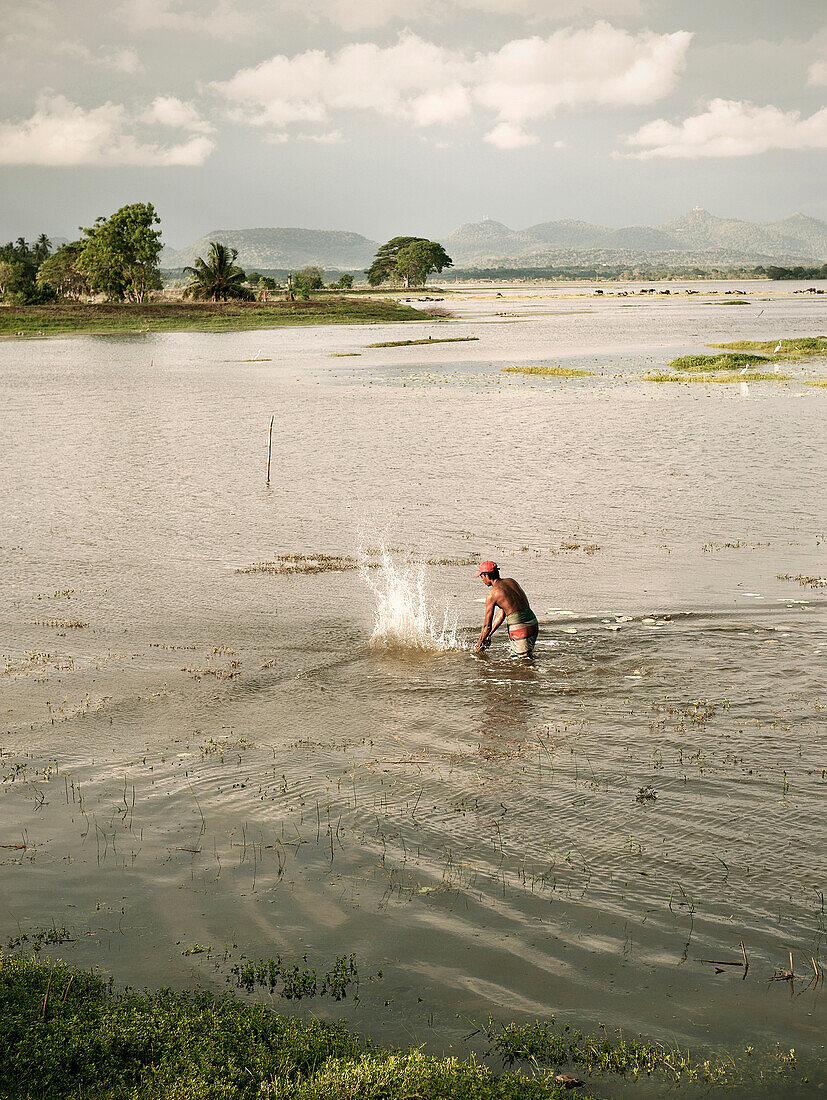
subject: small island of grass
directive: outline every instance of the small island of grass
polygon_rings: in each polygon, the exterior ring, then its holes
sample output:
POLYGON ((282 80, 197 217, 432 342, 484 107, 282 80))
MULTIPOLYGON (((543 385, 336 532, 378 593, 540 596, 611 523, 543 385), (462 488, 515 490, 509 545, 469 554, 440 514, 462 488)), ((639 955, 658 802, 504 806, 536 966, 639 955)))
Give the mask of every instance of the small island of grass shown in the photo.
MULTIPOLYGON (((468 342, 477 341, 479 338, 475 336, 467 336, 463 337, 448 337, 434 338, 430 337, 422 339, 379 342, 366 345, 367 348, 386 348, 456 342, 468 342)), ((432 320, 427 316, 422 319, 432 320)))
POLYGON ((663 383, 711 383, 722 384, 742 382, 784 382, 793 381, 793 376, 771 372, 754 371, 745 376, 729 374, 720 375, 705 373, 669 373, 663 372, 645 375, 643 380, 648 382, 663 383))
POLYGON ((746 366, 761 365, 767 365, 767 358, 761 355, 742 353, 725 353, 714 355, 692 355, 680 357, 671 361, 668 365, 678 371, 712 371, 741 369, 746 366))
POLYGON ((513 366, 501 368, 501 373, 515 373, 533 376, 563 378, 585 377, 592 376, 594 372, 579 369, 550 366, 513 366))

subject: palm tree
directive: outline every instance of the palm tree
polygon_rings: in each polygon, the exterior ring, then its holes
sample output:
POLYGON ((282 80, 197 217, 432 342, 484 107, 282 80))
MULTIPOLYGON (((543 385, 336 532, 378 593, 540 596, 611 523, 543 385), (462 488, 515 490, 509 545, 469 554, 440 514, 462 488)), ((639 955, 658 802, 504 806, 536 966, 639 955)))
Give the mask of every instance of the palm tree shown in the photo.
POLYGON ((34 246, 34 258, 37 263, 40 263, 50 255, 52 243, 45 233, 41 233, 37 239, 34 246))
POLYGON ((185 266, 183 272, 191 276, 191 281, 185 289, 184 295, 198 300, 225 301, 229 299, 251 300, 254 293, 244 285, 246 278, 245 272, 235 265, 237 250, 226 246, 218 242, 211 242, 207 259, 197 258, 194 266, 185 266))

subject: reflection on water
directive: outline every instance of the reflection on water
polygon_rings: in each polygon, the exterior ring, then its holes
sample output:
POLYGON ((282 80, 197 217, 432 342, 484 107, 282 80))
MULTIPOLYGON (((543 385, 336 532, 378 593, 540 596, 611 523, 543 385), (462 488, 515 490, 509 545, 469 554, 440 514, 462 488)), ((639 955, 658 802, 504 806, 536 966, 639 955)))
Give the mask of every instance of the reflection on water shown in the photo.
POLYGON ((823 1080, 825 994, 805 981, 806 966, 825 963, 825 896, 823 391, 783 384, 740 394, 652 390, 627 375, 709 342, 823 331, 815 302, 777 297, 758 319, 689 299, 663 309, 584 303, 579 314, 500 324, 479 300, 467 324, 483 319, 479 343, 370 351, 345 370, 328 353, 370 342, 360 328, 0 343, 5 458, 0 474, 0 639, 3 718, 0 797, 1 940, 56 922, 77 937, 60 952, 134 983, 224 986, 225 973, 191 945, 329 962, 353 951, 366 972, 386 975, 350 1012, 356 1027, 394 1043, 459 1044, 471 1020, 551 1014, 593 1029, 598 1021, 703 1049, 794 1046, 804 1075, 823 1080), (535 662, 515 668, 500 637, 482 658, 470 653, 483 611, 472 561, 493 556, 524 585, 542 622, 535 662), (598 376, 540 386, 498 374, 514 356, 552 358, 601 358, 598 376), (332 555, 350 567, 308 576, 246 570, 289 554, 332 555), (385 531, 388 549, 353 569, 364 527, 385 531), (463 389, 405 379, 450 369, 484 379, 463 389), (741 939, 750 953, 748 976, 702 962, 739 956, 741 939), (277 413, 270 489, 264 484, 269 416, 277 413), (769 982, 794 952, 796 982, 769 982), (273 362, 227 366, 261 349, 273 362))

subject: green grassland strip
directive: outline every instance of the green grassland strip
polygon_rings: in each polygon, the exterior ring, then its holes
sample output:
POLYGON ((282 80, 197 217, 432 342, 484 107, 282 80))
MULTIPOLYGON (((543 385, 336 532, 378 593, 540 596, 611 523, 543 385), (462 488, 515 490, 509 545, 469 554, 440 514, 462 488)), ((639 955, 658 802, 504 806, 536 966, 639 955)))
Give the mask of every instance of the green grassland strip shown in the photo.
POLYGON ((384 348, 445 343, 458 342, 466 342, 477 341, 480 337, 472 336, 460 337, 429 338, 412 340, 392 341, 373 343, 366 345, 367 348, 384 348))
POLYGON ((384 1100, 546 1100, 566 1095, 549 1076, 529 1077, 513 1072, 497 1074, 472 1060, 431 1058, 418 1049, 395 1051, 381 1049, 349 1032, 343 1025, 299 1020, 271 1012, 266 1006, 201 992, 114 993, 96 974, 34 959, 0 954, 0 1014, 4 1022, 0 1049, 0 1097, 11 1100, 41 1097, 91 1100, 121 1096, 133 1100, 197 1100, 207 1097, 231 1097, 235 1100, 337 1100, 380 1097, 384 1100))
POLYGON ((594 372, 579 369, 549 366, 514 366, 501 368, 501 373, 515 373, 533 376, 564 378, 584 377, 592 376, 594 372))
POLYGON ((808 386, 824 388, 827 387, 827 378, 817 378, 819 379, 807 380, 804 384, 808 386))
POLYGON ((729 384, 741 382, 788 382, 794 380, 792 376, 770 372, 753 371, 746 375, 713 375, 704 373, 694 374, 655 373, 644 376, 643 381, 659 383, 700 383, 729 384))
POLYGON ((675 370, 700 371, 734 370, 749 366, 767 363, 767 358, 761 355, 742 353, 725 353, 716 355, 694 355, 679 357, 667 364, 675 370))
POLYGON ((722 344, 711 344, 708 346, 727 350, 762 353, 780 359, 820 356, 827 356, 827 337, 823 336, 816 337, 801 337, 777 340, 755 341, 746 340, 722 344))
POLYGON ((18 305, 0 306, 0 335, 5 337, 97 333, 101 334, 128 333, 139 331, 226 331, 308 325, 385 323, 400 321, 428 321, 433 319, 418 310, 395 301, 332 297, 324 299, 290 302, 253 303, 237 302, 216 303, 171 301, 142 304, 108 303, 59 303, 43 305, 18 305))

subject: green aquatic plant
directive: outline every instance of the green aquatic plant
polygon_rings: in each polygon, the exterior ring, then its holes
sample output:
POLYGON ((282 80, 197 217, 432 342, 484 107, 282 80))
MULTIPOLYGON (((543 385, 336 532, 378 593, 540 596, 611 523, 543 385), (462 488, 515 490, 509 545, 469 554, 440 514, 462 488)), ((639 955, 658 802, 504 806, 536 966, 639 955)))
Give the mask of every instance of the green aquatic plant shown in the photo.
POLYGON ((547 1077, 533 1078, 514 1073, 498 1075, 473 1061, 429 1057, 419 1050, 396 1051, 381 1049, 349 1032, 343 1025, 276 1015, 263 1004, 245 1004, 230 996, 170 991, 114 993, 113 985, 96 974, 53 963, 0 955, 0 1013, 3 1019, 3 1040, 0 1044, 0 1094, 7 1100, 46 1096, 53 1100, 100 1100, 104 1097, 130 1097, 134 1100, 201 1100, 206 1097, 252 1100, 337 1100, 360 1097, 393 1100, 559 1100, 566 1094, 547 1077))
POLYGON ((507 1067, 522 1062, 545 1066, 574 1065, 603 1073, 629 1074, 636 1078, 642 1072, 648 1074, 670 1072, 675 1080, 700 1081, 723 1084, 727 1082, 731 1065, 722 1061, 707 1061, 699 1065, 691 1059, 690 1054, 677 1047, 625 1038, 618 1031, 617 1038, 609 1037, 604 1028, 601 1036, 588 1035, 566 1024, 558 1024, 552 1015, 549 1020, 520 1025, 515 1023, 501 1024, 490 1018, 483 1030, 489 1043, 489 1053, 496 1053, 507 1067))
POLYGON ((744 353, 726 353, 714 355, 692 355, 680 357, 671 361, 668 365, 676 370, 687 371, 705 371, 734 370, 754 365, 766 365, 767 361, 766 356, 744 353))
POLYGON ((592 376, 594 372, 579 369, 550 366, 513 366, 501 368, 501 373, 516 373, 534 376, 567 378, 592 376))

